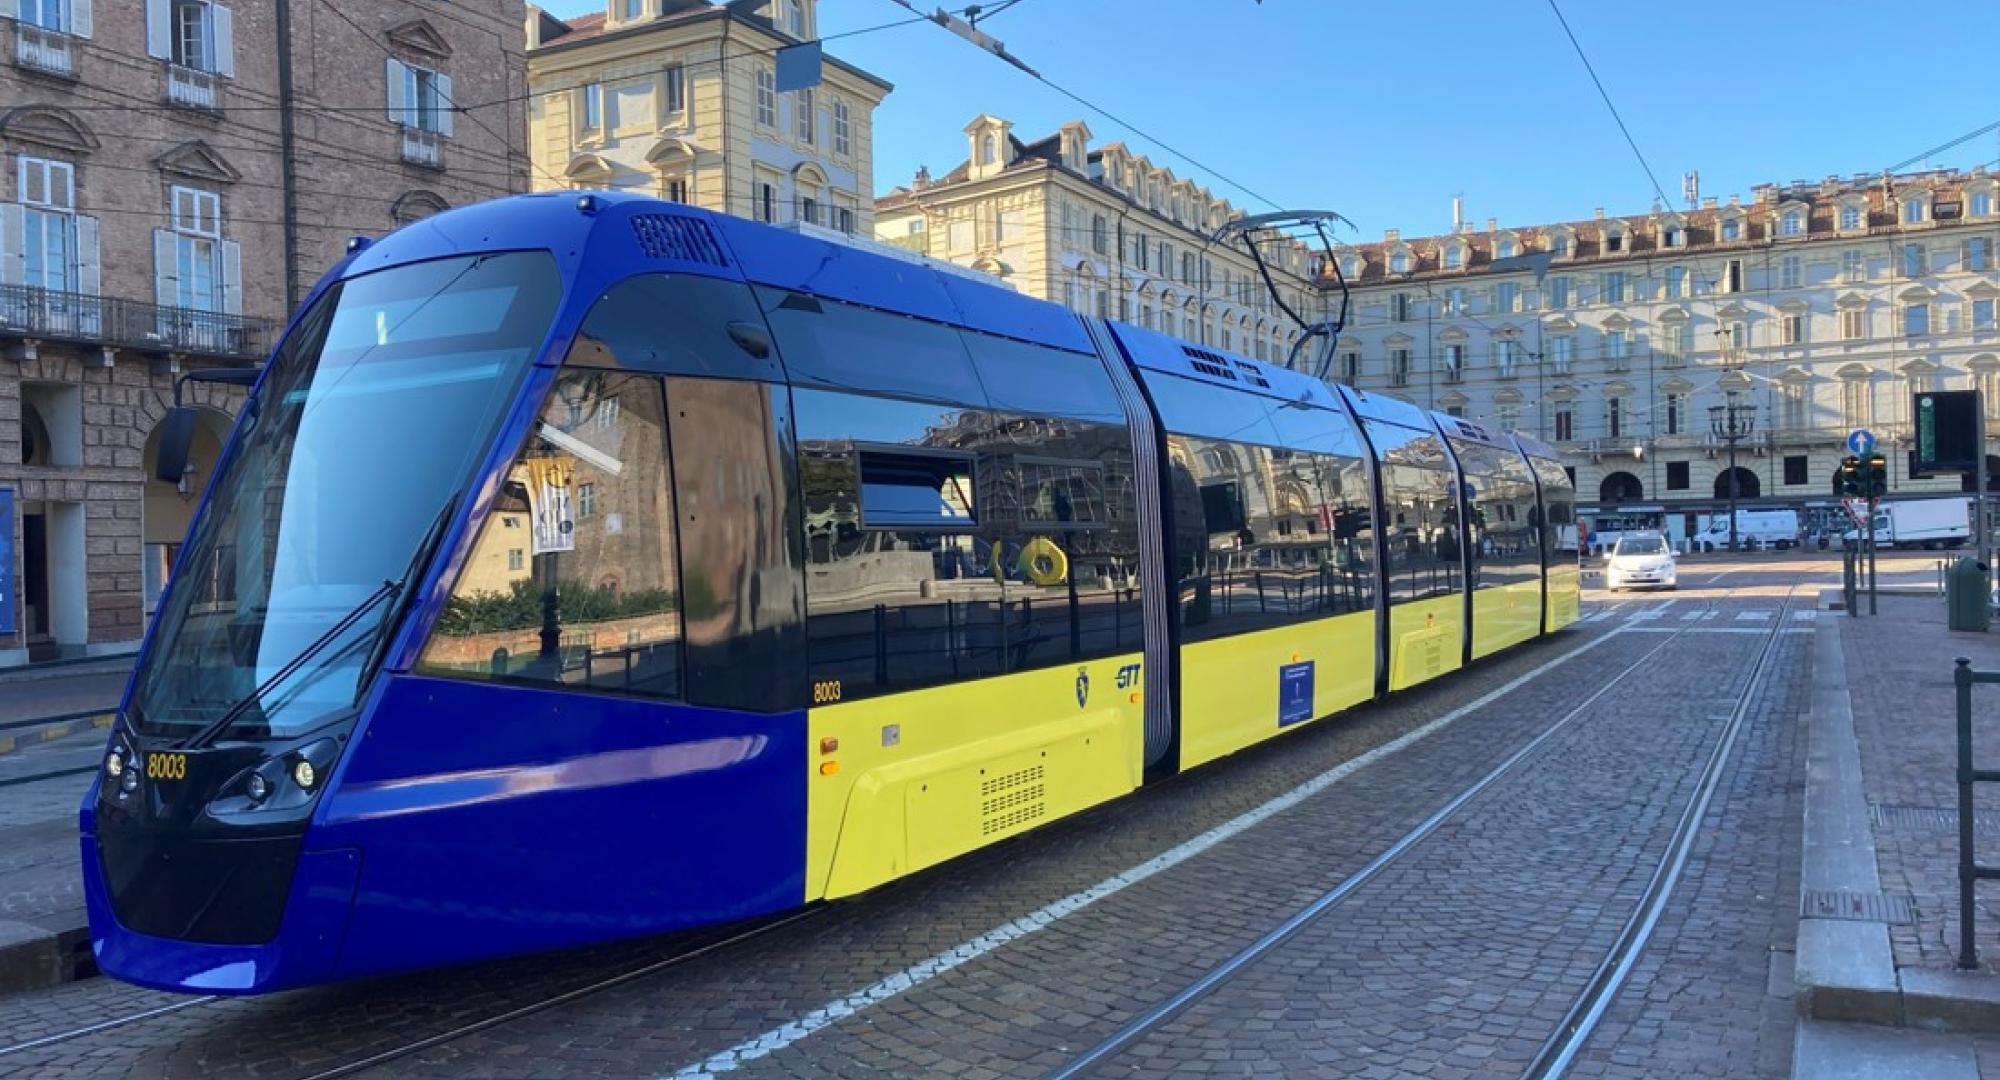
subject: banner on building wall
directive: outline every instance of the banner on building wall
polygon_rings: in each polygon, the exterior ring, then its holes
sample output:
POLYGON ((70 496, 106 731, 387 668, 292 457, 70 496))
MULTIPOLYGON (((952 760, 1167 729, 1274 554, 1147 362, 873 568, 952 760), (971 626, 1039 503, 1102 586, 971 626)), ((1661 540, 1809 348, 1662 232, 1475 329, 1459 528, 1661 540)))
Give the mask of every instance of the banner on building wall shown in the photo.
POLYGON ((15 536, 16 532, 15 494, 12 490, 0 489, 0 635, 17 633, 17 605, 15 536))
POLYGON ((530 458, 525 461, 528 473, 528 492, 532 523, 531 552, 536 555, 574 550, 574 514, 571 486, 575 466, 570 460, 561 458, 530 458))

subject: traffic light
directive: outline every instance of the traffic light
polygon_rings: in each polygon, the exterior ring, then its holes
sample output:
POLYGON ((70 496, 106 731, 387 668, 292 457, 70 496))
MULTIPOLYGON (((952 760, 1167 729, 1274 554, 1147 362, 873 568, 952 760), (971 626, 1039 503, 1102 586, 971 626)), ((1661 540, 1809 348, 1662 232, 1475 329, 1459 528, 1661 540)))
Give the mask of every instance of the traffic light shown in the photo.
POLYGON ((1888 472, 1886 456, 1876 452, 1866 460, 1864 496, 1873 499, 1878 499, 1886 496, 1888 489, 1888 472))
POLYGON ((1860 459, 1854 455, 1848 455, 1842 459, 1837 476, 1838 494, 1844 498, 1863 498, 1863 489, 1860 459))

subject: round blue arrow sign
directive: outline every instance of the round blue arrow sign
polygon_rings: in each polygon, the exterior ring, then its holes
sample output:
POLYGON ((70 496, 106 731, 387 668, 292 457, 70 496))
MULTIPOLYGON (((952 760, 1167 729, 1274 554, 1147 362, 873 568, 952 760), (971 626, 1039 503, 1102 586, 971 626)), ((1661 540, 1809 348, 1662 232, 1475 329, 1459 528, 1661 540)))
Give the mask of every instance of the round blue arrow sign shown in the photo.
POLYGON ((1874 450, 1876 439, 1872 432, 1865 429, 1855 429, 1848 437, 1846 441, 1846 447, 1854 456, 1866 457, 1874 450))

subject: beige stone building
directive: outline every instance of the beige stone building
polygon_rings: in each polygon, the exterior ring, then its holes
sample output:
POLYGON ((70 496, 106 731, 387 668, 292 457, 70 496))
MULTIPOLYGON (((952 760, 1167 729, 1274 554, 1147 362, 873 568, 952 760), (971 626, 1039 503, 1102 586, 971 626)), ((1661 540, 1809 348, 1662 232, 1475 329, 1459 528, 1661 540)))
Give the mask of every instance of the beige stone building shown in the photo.
MULTIPOLYGON (((1831 513, 1833 477, 1849 431, 1869 428, 1890 458, 1893 495, 1959 491, 1959 479, 1911 479, 1908 469, 1913 395, 1922 390, 1981 388, 1992 418, 2000 419, 2000 280, 1994 248, 2000 241, 2000 177, 1980 169, 1762 185, 1746 199, 1703 200, 1696 207, 1511 228, 1493 222, 1421 238, 1396 233, 1340 253, 1342 269, 1356 285, 1356 314, 1337 357, 1336 377, 1436 408, 1535 434, 1561 447, 1586 505, 1663 507, 1673 529, 1728 497, 1727 448, 1712 432, 1710 408, 1735 404, 1755 417, 1754 431, 1738 444, 1737 491, 1744 501, 1831 513)), ((1988 457, 1989 487, 2000 479, 2000 459, 1988 457)))
POLYGON ((824 57, 820 86, 778 92, 778 50, 816 38, 816 0, 718 4, 702 0, 607 0, 605 12, 561 21, 531 8, 528 62, 532 101, 530 137, 535 187, 605 188, 635 191, 771 223, 805 222, 851 234, 868 235, 872 225, 872 116, 891 84, 830 56, 824 57))
MULTIPOLYGON (((1091 130, 1079 120, 1035 141, 1022 141, 1005 119, 983 114, 964 127, 965 161, 937 179, 925 172, 876 201, 875 238, 994 275, 1026 294, 1274 362, 1284 362, 1300 329, 1275 306, 1245 249, 1210 243, 1217 228, 1244 215, 1226 201, 1117 142, 1093 148, 1091 130)), ((1318 319, 1324 300, 1309 276, 1314 265, 1306 249, 1289 242, 1270 242, 1264 250, 1293 309, 1318 319)))
POLYGON ((179 487, 147 480, 154 425, 171 399, 174 375, 197 367, 258 364, 269 351, 292 307, 356 234, 378 235, 442 208, 525 189, 527 104, 520 0, 281 0, 233 5, 207 0, 0 0, 0 489, 13 493, 14 514, 0 524, 10 542, 9 617, 0 616, 0 664, 131 648, 164 581, 240 394, 191 385, 192 399, 212 410, 191 473, 179 487))

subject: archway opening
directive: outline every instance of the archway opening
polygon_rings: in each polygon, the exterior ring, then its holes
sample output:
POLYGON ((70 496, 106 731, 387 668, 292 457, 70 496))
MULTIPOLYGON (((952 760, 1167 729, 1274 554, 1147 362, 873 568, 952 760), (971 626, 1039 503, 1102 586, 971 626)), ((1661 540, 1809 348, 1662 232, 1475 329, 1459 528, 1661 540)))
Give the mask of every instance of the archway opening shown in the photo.
POLYGON ((1726 469, 1719 473, 1715 481, 1714 498, 1721 500, 1731 499, 1731 488, 1730 479, 1733 473, 1736 481, 1734 495, 1736 499, 1755 498, 1760 496, 1760 484, 1758 476, 1749 469, 1739 466, 1732 470, 1726 469))
POLYGON ((1606 474, 1600 485, 1599 501, 1606 504, 1643 501, 1644 496, 1643 485, 1639 478, 1628 472, 1619 471, 1606 474))

